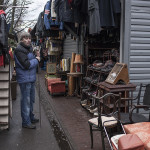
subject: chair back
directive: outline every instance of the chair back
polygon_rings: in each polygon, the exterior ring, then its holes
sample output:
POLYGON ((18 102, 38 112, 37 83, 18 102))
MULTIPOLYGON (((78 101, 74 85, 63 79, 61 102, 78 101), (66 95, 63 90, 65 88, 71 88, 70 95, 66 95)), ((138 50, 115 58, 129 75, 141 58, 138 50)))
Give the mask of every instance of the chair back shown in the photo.
POLYGON ((150 105, 150 84, 147 84, 145 88, 145 91, 143 99, 143 104, 146 105, 150 105))
POLYGON ((110 117, 112 116, 116 118, 116 119, 120 119, 120 108, 121 94, 108 93, 98 99, 99 100, 98 103, 98 115, 99 123, 101 123, 101 116, 110 116, 110 117))
MULTIPOLYGON (((142 105, 143 106, 145 110, 149 110, 149 108, 148 108, 150 105, 150 98, 149 100, 150 96, 150 84, 147 84, 145 85, 141 83, 140 86, 137 98, 137 105, 141 105, 140 106, 142 105), (143 91, 143 95, 142 93, 143 91)), ((136 113, 139 113, 139 107, 136 107, 137 111, 136 109, 136 113)), ((132 111, 133 113, 133 110, 132 111)))

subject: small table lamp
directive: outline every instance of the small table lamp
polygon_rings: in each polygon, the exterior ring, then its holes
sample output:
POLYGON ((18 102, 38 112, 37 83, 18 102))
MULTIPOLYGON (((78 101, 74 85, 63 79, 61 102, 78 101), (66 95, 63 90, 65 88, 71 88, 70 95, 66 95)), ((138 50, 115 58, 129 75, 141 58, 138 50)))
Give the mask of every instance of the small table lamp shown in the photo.
POLYGON ((80 72, 81 70, 81 65, 83 65, 84 64, 82 56, 83 55, 77 54, 76 53, 75 58, 74 64, 77 64, 76 72, 80 72))

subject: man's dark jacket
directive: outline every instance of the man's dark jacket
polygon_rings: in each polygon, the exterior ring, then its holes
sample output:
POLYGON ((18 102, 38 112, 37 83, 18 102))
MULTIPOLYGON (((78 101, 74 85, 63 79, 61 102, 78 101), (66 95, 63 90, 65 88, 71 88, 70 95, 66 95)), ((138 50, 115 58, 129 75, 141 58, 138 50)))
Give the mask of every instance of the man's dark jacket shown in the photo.
POLYGON ((15 50, 14 57, 15 61, 16 73, 17 82, 20 83, 24 83, 35 82, 36 80, 36 69, 38 64, 38 60, 35 57, 32 51, 31 47, 25 45, 21 42, 17 47, 15 50))

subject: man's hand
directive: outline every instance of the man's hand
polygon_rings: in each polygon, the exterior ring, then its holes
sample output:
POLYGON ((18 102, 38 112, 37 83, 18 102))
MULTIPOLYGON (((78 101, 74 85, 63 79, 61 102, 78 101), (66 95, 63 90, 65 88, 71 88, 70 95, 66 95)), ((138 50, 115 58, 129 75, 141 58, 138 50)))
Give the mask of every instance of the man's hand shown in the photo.
POLYGON ((38 49, 36 52, 36 56, 39 57, 40 57, 40 53, 38 49))
POLYGON ((36 57, 36 58, 40 63, 40 57, 38 57, 40 56, 36 57))

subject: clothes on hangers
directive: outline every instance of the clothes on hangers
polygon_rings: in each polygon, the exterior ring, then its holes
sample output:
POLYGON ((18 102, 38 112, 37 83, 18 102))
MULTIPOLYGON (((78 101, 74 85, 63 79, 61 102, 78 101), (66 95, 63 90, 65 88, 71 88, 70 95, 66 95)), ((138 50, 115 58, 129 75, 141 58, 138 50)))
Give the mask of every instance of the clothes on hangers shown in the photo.
POLYGON ((55 11, 55 0, 52 0, 51 3, 51 13, 52 21, 54 19, 55 20, 57 16, 56 12, 55 11))
POLYGON ((41 12, 38 17, 38 20, 36 26, 36 34, 38 37, 42 37, 44 30, 44 12, 41 12))
POLYGON ((99 9, 101 24, 102 27, 112 27, 116 26, 115 17, 116 17, 115 14, 120 13, 121 13, 121 5, 119 0, 99 0, 99 9))
POLYGON ((51 27, 55 27, 60 29, 58 30, 63 30, 63 23, 57 19, 57 11, 55 12, 56 9, 55 6, 57 3, 57 1, 55 0, 49 0, 46 4, 44 10, 44 21, 45 29, 47 30, 51 30, 51 27))
POLYGON ((6 16, 5 12, 2 10, 0 10, 0 53, 1 59, 0 57, 1 61, 1 65, 0 63, 1 66, 5 66, 6 62, 8 65, 9 61, 8 46, 8 34, 7 29, 6 16), (3 63, 2 61, 3 59, 3 63))
POLYGON ((99 9, 98 0, 88 0, 88 5, 89 19, 89 33, 91 34, 95 34, 100 32, 101 30, 101 25, 100 20, 99 9))
POLYGON ((119 0, 88 0, 88 4, 89 22, 89 33, 92 34, 99 34, 101 30, 101 28, 119 28, 120 26, 120 15, 119 15, 121 12, 121 5, 119 0))

